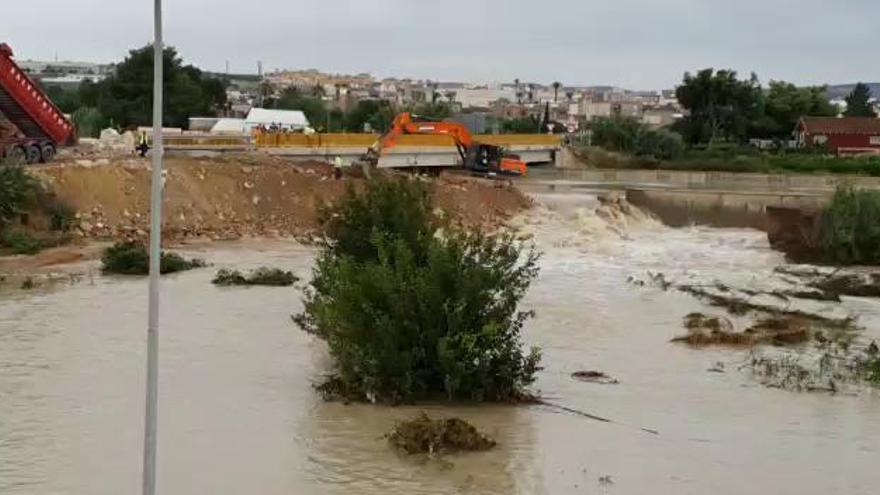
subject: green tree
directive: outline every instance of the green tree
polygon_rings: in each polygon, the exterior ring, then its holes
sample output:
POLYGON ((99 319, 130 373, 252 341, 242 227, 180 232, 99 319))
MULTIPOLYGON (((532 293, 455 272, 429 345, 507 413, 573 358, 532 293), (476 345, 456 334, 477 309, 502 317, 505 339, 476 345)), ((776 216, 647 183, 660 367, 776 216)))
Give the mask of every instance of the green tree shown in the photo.
POLYGON ((325 340, 334 361, 335 375, 319 389, 351 399, 396 402, 429 399, 501 401, 521 398, 524 387, 533 381, 541 355, 537 349, 524 353, 520 333, 531 313, 517 311, 518 304, 537 273, 537 254, 526 250, 509 235, 488 236, 447 225, 441 236, 432 214, 428 191, 422 183, 405 179, 379 179, 367 182, 362 192, 352 189, 324 215, 327 237, 304 301, 305 311, 294 319, 305 330, 325 340))
POLYGON ((690 114, 679 122, 678 128, 690 143, 705 143, 721 139, 741 141, 747 137, 749 123, 760 115, 762 96, 760 85, 754 73, 749 80, 738 80, 736 71, 707 69, 699 71, 696 75, 685 73, 682 84, 676 88, 676 95, 680 103, 690 114))
POLYGON ((327 115, 327 110, 322 100, 301 94, 295 87, 289 87, 282 92, 278 99, 272 102, 269 108, 273 108, 287 110, 299 110, 303 112, 312 127, 321 128, 326 125, 327 115))
POLYGON ((595 145, 611 151, 616 151, 653 158, 667 160, 679 157, 684 150, 684 146, 682 138, 679 134, 665 129, 651 129, 634 118, 625 117, 602 118, 592 126, 592 140, 595 145))
POLYGON ((552 85, 554 92, 554 103, 558 103, 558 97, 559 91, 562 85, 560 81, 556 81, 552 83, 552 85))
POLYGON ((361 100, 351 109, 345 117, 345 128, 350 132, 363 132, 364 128, 364 124, 368 123, 371 129, 375 132, 386 132, 390 126, 395 114, 395 110, 389 102, 385 100, 361 100))
POLYGON ((836 116, 839 110, 828 101, 826 94, 827 88, 823 86, 798 87, 793 84, 781 81, 771 81, 764 97, 763 104, 763 115, 753 121, 750 136, 762 138, 784 138, 789 137, 800 118, 806 116, 836 116))
POLYGON ((540 122, 533 116, 525 116, 527 117, 512 118, 503 120, 501 124, 501 132, 507 134, 517 134, 540 133, 540 122))
POLYGON ((75 126, 80 137, 88 137, 95 138, 100 136, 101 130, 110 126, 109 120, 94 107, 79 107, 71 116, 72 121, 75 126))
POLYGON ((843 115, 850 117, 869 117, 876 118, 877 114, 874 110, 870 102, 872 95, 870 89, 865 83, 858 82, 851 93, 846 98, 847 108, 843 115))
POLYGON ((72 113, 81 106, 79 93, 76 89, 72 90, 66 89, 58 85, 51 84, 43 88, 48 98, 64 113, 72 113))
MULTIPOLYGON (((97 83, 86 81, 80 86, 79 95, 82 105, 95 107, 115 125, 125 127, 150 124, 152 116, 153 48, 149 45, 142 48, 130 51, 125 60, 118 65, 114 74, 97 83)), ((165 103, 163 125, 186 128, 188 117, 212 115, 226 104, 225 82, 204 75, 202 71, 190 65, 185 66, 174 48, 165 48, 163 60, 165 103)))
POLYGON ((436 120, 442 120, 448 118, 452 115, 451 105, 449 103, 440 101, 442 102, 420 104, 412 107, 408 110, 413 114, 427 119, 436 120))

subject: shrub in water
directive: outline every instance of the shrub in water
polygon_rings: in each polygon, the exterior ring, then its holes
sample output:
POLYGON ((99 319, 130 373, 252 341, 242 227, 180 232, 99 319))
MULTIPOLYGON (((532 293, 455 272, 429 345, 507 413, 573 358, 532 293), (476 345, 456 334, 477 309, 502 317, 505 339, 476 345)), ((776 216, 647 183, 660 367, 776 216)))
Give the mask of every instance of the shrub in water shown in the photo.
POLYGON ((431 419, 424 412, 417 418, 399 423, 386 437, 391 445, 408 454, 430 453, 428 454, 454 453, 461 451, 477 451, 488 450, 496 446, 496 442, 492 439, 478 431, 474 426, 459 418, 431 419))
POLYGON ((44 248, 43 242, 29 233, 23 230, 13 229, 6 229, 0 235, 0 245, 9 249, 15 254, 36 254, 44 248))
POLYGON ((37 195, 40 190, 40 184, 23 167, 0 165, 0 229, 5 224, 13 222, 31 206, 35 203, 37 195))
POLYGON ((442 231, 430 221, 428 196, 423 185, 413 181, 384 179, 369 182, 362 194, 351 190, 324 215, 328 240, 319 258, 305 300, 305 311, 295 318, 300 326, 326 340, 335 363, 335 375, 320 389, 331 395, 395 402, 444 397, 450 400, 514 400, 522 395, 524 387, 533 381, 540 357, 538 349, 524 354, 520 332, 530 313, 517 312, 517 306, 537 272, 537 255, 506 234, 484 235, 449 225, 442 231))
POLYGON ((262 267, 250 272, 247 276, 236 270, 220 269, 211 283, 222 286, 248 286, 252 285, 273 286, 291 286, 299 279, 291 272, 282 270, 275 268, 262 267))
POLYGON ((38 233, 16 228, 8 228, 0 232, 0 247, 8 248, 13 254, 23 254, 30 255, 35 254, 45 249, 62 245, 70 241, 69 235, 56 232, 51 233, 47 232, 38 233))
POLYGON ((841 187, 835 192, 832 202, 823 212, 819 228, 819 238, 822 251, 827 262, 843 264, 877 264, 880 260, 880 191, 860 190, 849 187, 841 187))
MULTIPOLYGON (((104 273, 112 273, 130 275, 147 275, 149 271, 149 254, 145 245, 135 241, 119 242, 104 250, 102 257, 103 269, 104 273)), ((187 260, 175 253, 162 252, 160 263, 160 272, 164 274, 178 272, 206 266, 205 261, 198 259, 187 260)))

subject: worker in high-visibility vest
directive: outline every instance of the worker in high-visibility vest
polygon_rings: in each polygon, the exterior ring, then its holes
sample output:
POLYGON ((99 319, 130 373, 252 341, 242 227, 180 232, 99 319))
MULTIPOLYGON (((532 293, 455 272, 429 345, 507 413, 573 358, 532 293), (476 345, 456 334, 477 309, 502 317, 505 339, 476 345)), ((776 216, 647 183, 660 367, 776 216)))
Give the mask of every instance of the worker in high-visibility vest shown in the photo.
POLYGON ((341 179, 343 175, 343 171, 342 168, 344 165, 343 159, 339 156, 336 156, 334 160, 334 178, 337 180, 341 179))
POLYGON ((138 152, 141 157, 146 157, 147 151, 148 153, 149 147, 147 137, 147 133, 142 131, 140 138, 140 143, 136 146, 135 150, 138 152))

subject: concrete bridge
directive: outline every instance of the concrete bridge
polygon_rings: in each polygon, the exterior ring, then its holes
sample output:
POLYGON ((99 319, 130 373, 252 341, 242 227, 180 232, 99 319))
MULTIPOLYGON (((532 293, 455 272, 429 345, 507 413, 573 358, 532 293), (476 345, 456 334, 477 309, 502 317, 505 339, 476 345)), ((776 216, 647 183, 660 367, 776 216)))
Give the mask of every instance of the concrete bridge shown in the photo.
MULTIPOLYGON (((372 134, 310 134, 274 133, 254 136, 239 135, 231 136, 198 135, 190 134, 165 136, 165 147, 171 151, 208 152, 239 152, 257 149, 275 155, 308 159, 332 161, 338 156, 348 163, 355 162, 380 136, 372 134)), ((438 135, 404 135, 398 140, 399 144, 385 153, 379 160, 379 168, 414 167, 440 167, 461 166, 461 159, 451 137, 438 135)), ((522 160, 531 164, 554 162, 561 147, 560 136, 537 134, 509 134, 505 135, 476 135, 475 141, 502 146, 511 153, 519 155, 522 160)))

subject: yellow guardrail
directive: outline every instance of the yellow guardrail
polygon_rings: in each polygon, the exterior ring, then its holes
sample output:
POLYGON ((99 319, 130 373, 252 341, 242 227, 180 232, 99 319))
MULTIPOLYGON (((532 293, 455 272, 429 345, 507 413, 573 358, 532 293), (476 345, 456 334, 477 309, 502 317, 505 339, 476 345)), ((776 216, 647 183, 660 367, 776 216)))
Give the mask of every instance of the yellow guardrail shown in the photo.
POLYGON ((481 135, 475 136, 475 140, 482 143, 500 146, 523 145, 548 146, 561 147, 562 139, 560 135, 539 134, 499 134, 497 135, 481 135))
MULTIPOLYGON (((249 142, 248 136, 166 136, 163 136, 164 145, 173 146, 247 146, 249 142)), ((152 141, 152 136, 147 136, 150 141, 152 141)))
MULTIPOLYGON (((380 136, 376 134, 340 134, 336 133, 318 134, 276 133, 257 133, 254 137, 254 142, 257 147, 300 147, 311 148, 346 147, 367 148, 375 143, 380 136)), ((556 147, 562 145, 560 136, 537 134, 506 134, 504 135, 477 135, 473 137, 477 142, 501 146, 547 146, 556 147)), ((450 136, 438 135, 403 135, 397 140, 398 146, 426 146, 439 147, 454 146, 454 142, 450 136)))

